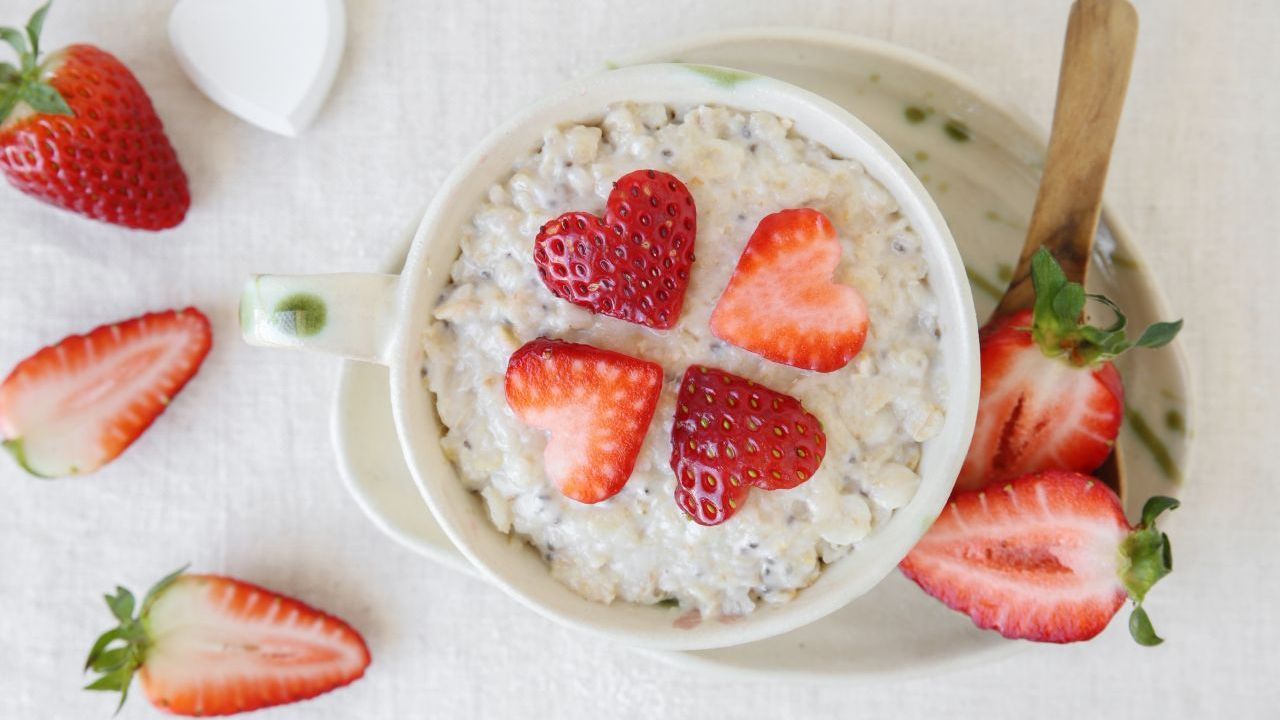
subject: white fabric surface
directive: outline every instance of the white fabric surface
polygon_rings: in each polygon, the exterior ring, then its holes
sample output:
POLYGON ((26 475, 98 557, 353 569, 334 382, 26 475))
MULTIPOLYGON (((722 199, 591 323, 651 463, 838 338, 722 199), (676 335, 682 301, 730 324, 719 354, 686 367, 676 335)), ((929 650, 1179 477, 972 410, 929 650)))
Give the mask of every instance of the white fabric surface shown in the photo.
MULTIPOLYGON (((1272 453, 1280 411, 1268 373, 1280 364, 1279 304, 1267 277, 1280 260, 1275 174, 1280 162, 1280 6, 1265 1, 1143 0, 1141 41, 1108 191, 1185 322, 1198 408, 1197 450, 1181 509, 1170 522, 1178 569, 1152 593, 1149 612, 1169 642, 1157 649, 1138 648, 1118 620, 1098 641, 1070 647, 1037 647, 1006 662, 933 678, 873 687, 717 681, 683 674, 647 658, 552 625, 481 583, 432 565, 384 538, 347 498, 332 461, 327 420, 337 362, 325 357, 251 349, 239 340, 234 306, 247 273, 376 269, 393 239, 407 230, 450 167, 496 122, 554 84, 631 49, 673 36, 728 27, 791 24, 846 30, 895 41, 949 61, 1048 124, 1067 1, 742 0, 613 2, 349 0, 348 49, 330 98, 312 129, 293 141, 235 120, 198 93, 176 67, 166 39, 167 1, 62 2, 49 18, 46 47, 92 41, 121 56, 149 89, 191 179, 195 205, 183 226, 162 235, 134 234, 57 212, 0 187, 0 373, 46 342, 148 310, 195 303, 213 318, 216 344, 201 373, 154 427, 116 463, 88 478, 47 482, 26 477, 6 458, 0 469, 0 718, 106 718, 114 708, 109 697, 80 691, 82 654, 109 619, 100 595, 119 581, 137 590, 186 561, 198 570, 230 573, 298 596, 349 620, 367 637, 375 660, 365 680, 316 701, 263 713, 263 718, 744 717, 1274 717, 1280 702, 1279 544, 1273 515, 1280 504, 1280 469, 1272 453)), ((0 0, 0 21, 23 20, 36 0, 0 0)), ((156 717, 139 693, 121 717, 156 717)))

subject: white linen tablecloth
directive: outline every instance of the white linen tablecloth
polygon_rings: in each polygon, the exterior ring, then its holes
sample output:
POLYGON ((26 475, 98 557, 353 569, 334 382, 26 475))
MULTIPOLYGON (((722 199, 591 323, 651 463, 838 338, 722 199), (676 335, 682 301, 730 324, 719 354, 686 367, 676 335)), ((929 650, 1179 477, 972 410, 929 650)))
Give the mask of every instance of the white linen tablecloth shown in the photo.
MULTIPOLYGON (((556 83, 658 40, 720 28, 786 24, 845 30, 894 41, 948 61, 1049 124, 1067 0, 808 0, 658 0, 614 2, 348 0, 349 44, 334 88, 314 127, 294 140, 249 127, 210 103, 180 73, 166 39, 167 1, 59 1, 49 19, 45 46, 91 41, 122 57, 148 88, 190 177, 195 204, 183 226, 161 235, 137 234, 59 213, 0 186, 0 373, 49 341, 149 310, 196 304, 214 320, 215 346, 200 374, 156 425, 118 461, 89 478, 46 482, 27 477, 5 459, 0 468, 0 719, 106 718, 114 708, 110 697, 79 691, 84 652, 110 619, 100 596, 120 581, 138 591, 176 566, 228 573, 298 596, 351 621, 367 637, 375 660, 365 680, 316 701, 263 713, 262 718, 915 717, 1276 717, 1280 706, 1280 542, 1280 471, 1274 452, 1280 409, 1271 372, 1280 366, 1280 305, 1270 271, 1280 265, 1280 55, 1280 6, 1266 1, 1143 0, 1140 47, 1109 184, 1109 199, 1129 225, 1185 325, 1197 403, 1196 453, 1180 509, 1170 521, 1178 568, 1149 597, 1150 614, 1169 642, 1154 650, 1132 644, 1121 618, 1095 642, 1069 647, 1036 647, 1005 662, 932 678, 870 687, 729 681, 691 675, 545 621, 488 586, 427 562, 381 536, 348 498, 335 469, 327 424, 337 362, 325 357, 252 349, 239 340, 235 308, 241 282, 248 273, 376 270, 394 239, 407 232, 446 173, 492 125, 556 83)), ((0 0, 0 21, 21 23, 36 0, 0 0)), ((139 692, 121 717, 156 717, 139 692)))

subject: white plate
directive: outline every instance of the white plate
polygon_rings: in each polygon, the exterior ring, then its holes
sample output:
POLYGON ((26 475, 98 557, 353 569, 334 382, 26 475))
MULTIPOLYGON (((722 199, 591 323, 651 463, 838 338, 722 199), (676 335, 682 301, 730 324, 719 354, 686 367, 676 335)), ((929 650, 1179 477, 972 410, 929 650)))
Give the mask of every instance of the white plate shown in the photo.
MULTIPOLYGON (((911 164, 937 201, 974 276, 977 308, 984 318, 996 299, 981 286, 999 285, 1000 264, 1016 257, 1031 211, 1044 150, 1044 134, 1022 114, 994 98, 952 68, 901 47, 850 35, 798 29, 761 29, 701 36, 627 58, 618 65, 671 60, 723 65, 769 75, 815 91, 847 107, 880 134, 911 164), (907 108, 918 108, 926 116, 918 122, 909 122, 907 108)), ((999 658, 1027 645, 980 631, 895 573, 869 594, 819 622, 776 638, 727 649, 679 653, 649 653, 666 661, 707 670, 837 679, 843 682, 922 675, 999 658)), ((431 559, 470 574, 471 569, 434 522, 404 464, 390 416, 387 370, 349 361, 342 366, 331 426, 341 471, 353 496, 378 527, 397 541, 431 559)), ((1129 513, 1150 494, 1176 494, 1179 469, 1186 469, 1190 421, 1186 366, 1177 342, 1165 350, 1136 352, 1121 359, 1129 406, 1149 420, 1145 434, 1137 431, 1132 416, 1120 438, 1129 486, 1129 513), (1161 462, 1151 449, 1152 438, 1165 447, 1169 458, 1161 462)), ((1090 288, 1116 299, 1137 327, 1169 315, 1131 240, 1113 214, 1105 210, 1090 288)), ((407 249, 408 237, 394 252, 389 270, 397 270, 407 249)), ((1052 78, 1045 78, 1045 92, 1052 92, 1052 78)))

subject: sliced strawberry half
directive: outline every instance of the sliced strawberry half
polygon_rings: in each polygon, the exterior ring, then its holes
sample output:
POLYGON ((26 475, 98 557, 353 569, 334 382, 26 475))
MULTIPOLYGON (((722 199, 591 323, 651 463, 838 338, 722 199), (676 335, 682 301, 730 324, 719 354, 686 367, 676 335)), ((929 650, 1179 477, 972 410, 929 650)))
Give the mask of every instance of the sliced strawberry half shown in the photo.
POLYGON ((742 506, 750 486, 768 490, 793 488, 808 480, 817 470, 825 455, 826 440, 820 420, 805 410, 798 400, 717 368, 693 366, 687 369, 682 381, 673 422, 671 467, 678 480, 674 490, 677 504, 700 525, 720 525, 742 506))
POLYGON ((179 571, 156 584, 143 600, 135 618, 135 597, 122 587, 105 599, 120 625, 100 636, 90 653, 85 668, 102 674, 87 689, 120 692, 123 705, 134 673, 139 674, 145 692, 153 706, 179 715, 196 716, 226 715, 308 699, 360 679, 371 660, 363 638, 345 622, 293 599, 236 579, 212 575, 187 575, 179 571))
POLYGON ((900 564, 904 574, 951 608, 969 615, 978 627, 994 630, 1007 637, 1057 643, 1087 640, 1103 630, 1128 597, 1136 602, 1129 629, 1138 642, 1148 645, 1161 643, 1141 605, 1149 589, 1173 568, 1168 538, 1154 527, 1157 515, 1178 505, 1175 499, 1153 497, 1144 508, 1142 523, 1130 528, 1117 495, 1099 481, 1078 473, 1052 471, 1020 478, 1001 486, 957 494, 923 538, 900 564))
POLYGON ((978 423, 956 487, 960 490, 976 489, 1028 473, 1052 469, 1090 472, 1099 467, 1112 450, 1123 419, 1124 395, 1120 376, 1113 364, 1107 361, 1086 369, 1042 353, 1031 335, 1032 311, 1026 311, 1002 319, 984 329, 981 338, 981 383, 978 423))
POLYGON ((544 284, 560 298, 598 313, 657 329, 669 329, 678 322, 694 256, 697 216, 693 197, 681 181, 669 174, 653 170, 636 170, 619 179, 608 197, 604 219, 584 212, 569 212, 542 226, 534 242, 534 259, 544 284))
POLYGON ((211 329, 207 318, 195 308, 154 313, 95 329, 87 334, 68 337, 19 363, 0 386, 0 437, 25 469, 38 476, 55 477, 92 472, 120 455, 163 411, 197 371, 211 346, 211 329))
POLYGON ((976 489, 1029 473, 1053 469, 1088 473, 1098 468, 1111 452, 1124 416, 1124 392, 1120 376, 1111 359, 1133 346, 1155 348, 1170 342, 1181 327, 1181 321, 1152 324, 1135 343, 1125 338, 1125 318, 1109 299, 1087 295, 1079 284, 1067 282, 1057 262, 1043 249, 1033 259, 1031 272, 1036 294, 1035 308, 991 321, 981 334, 981 386, 977 423, 970 447, 956 485, 957 490, 976 489), (1117 317, 1110 327, 1098 328, 1080 322, 1088 296, 1109 306, 1117 317))
POLYGON ((544 469, 563 494, 582 503, 598 503, 618 493, 624 487, 633 470, 646 433, 655 412, 664 377, 660 365, 587 345, 541 338, 524 345, 511 356, 507 370, 505 389, 508 405, 524 423, 551 433, 544 452, 544 469))
POLYGON ((748 242, 729 283, 713 311, 710 327, 719 338, 775 362, 819 372, 832 372, 846 365, 862 349, 870 322, 865 301, 855 288, 833 282, 832 276, 842 253, 834 227, 824 214, 809 208, 783 210, 763 218, 748 242))

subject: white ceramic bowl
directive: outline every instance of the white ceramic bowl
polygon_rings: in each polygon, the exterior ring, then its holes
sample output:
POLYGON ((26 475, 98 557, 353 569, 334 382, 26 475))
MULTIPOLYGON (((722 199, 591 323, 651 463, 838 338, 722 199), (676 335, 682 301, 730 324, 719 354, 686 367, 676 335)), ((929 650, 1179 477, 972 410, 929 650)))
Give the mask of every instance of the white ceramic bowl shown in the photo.
POLYGON ((490 134, 452 173, 435 197, 418 230, 402 275, 257 276, 248 282, 241 304, 241 321, 246 340, 254 344, 312 349, 385 364, 390 368, 391 397, 397 435, 419 490, 452 543, 490 580, 533 609, 560 622, 636 646, 666 649, 693 649, 731 646, 780 634, 821 618, 872 588, 892 570, 943 509, 974 429, 979 383, 975 313, 963 265, 941 214, 910 170, 877 135, 842 108, 810 92, 770 78, 706 66, 659 64, 625 68, 577 81, 551 94, 490 134), (462 484, 440 448, 441 425, 420 374, 423 363, 422 335, 458 252, 459 228, 468 223, 489 188, 509 176, 514 160, 536 151, 546 128, 601 119, 607 105, 625 100, 680 105, 712 104, 772 113, 793 120, 796 132, 829 148, 836 155, 857 160, 889 191, 922 240, 931 286, 939 301, 940 343, 948 386, 942 432, 924 444, 920 466, 921 484, 914 499, 842 560, 826 568, 815 583, 784 605, 761 607, 748 616, 723 621, 677 624, 678 609, 622 603, 607 605, 585 600, 552 578, 540 556, 520 539, 497 532, 480 500, 462 484))

